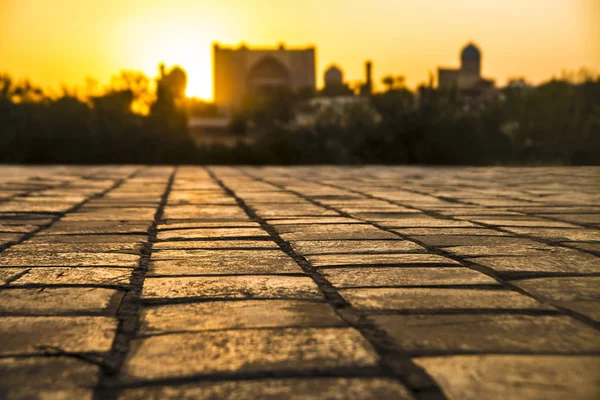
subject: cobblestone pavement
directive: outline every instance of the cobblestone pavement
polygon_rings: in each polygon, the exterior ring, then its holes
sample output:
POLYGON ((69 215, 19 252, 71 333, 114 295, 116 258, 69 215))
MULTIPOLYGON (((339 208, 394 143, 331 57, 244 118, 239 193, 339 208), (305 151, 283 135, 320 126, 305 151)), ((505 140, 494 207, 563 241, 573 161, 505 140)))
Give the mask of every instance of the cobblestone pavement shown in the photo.
POLYGON ((39 398, 92 399, 244 398, 465 399, 599 399, 600 391, 600 168, 512 168, 304 167, 300 168, 166 167, 0 167, 0 397, 4 399, 39 398))

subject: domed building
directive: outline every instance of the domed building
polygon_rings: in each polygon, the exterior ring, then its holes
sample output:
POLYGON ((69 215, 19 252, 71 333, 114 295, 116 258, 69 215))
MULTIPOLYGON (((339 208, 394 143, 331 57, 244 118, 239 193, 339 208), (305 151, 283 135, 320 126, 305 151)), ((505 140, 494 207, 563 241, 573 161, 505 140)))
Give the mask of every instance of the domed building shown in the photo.
POLYGON ((486 79, 481 76, 481 65, 482 55, 480 50, 474 43, 468 43, 462 50, 460 54, 460 59, 461 65, 459 69, 443 68, 438 68, 438 88, 443 89, 455 88, 464 93, 477 95, 494 88, 494 80, 486 79))
POLYGON ((338 86, 343 84, 343 72, 336 65, 332 65, 325 71, 324 76, 324 82, 326 87, 338 86))

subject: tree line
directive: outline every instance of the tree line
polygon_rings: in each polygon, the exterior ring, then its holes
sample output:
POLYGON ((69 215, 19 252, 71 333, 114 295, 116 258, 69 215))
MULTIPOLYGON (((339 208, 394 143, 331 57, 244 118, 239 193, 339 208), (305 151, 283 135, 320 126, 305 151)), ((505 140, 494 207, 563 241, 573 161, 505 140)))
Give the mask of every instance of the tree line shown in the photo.
MULTIPOLYGON (((233 148, 215 146, 202 148, 196 146, 188 131, 187 122, 190 113, 212 116, 217 115, 215 106, 191 102, 185 98, 186 76, 182 68, 162 69, 154 85, 144 74, 129 72, 120 74, 99 94, 78 95, 65 90, 60 96, 51 96, 28 82, 16 82, 6 75, 0 76, 0 163, 155 163, 304 164, 316 163, 349 164, 377 163, 382 164, 505 165, 571 165, 600 164, 600 77, 588 74, 579 79, 565 77, 553 79, 536 86, 527 85, 524 81, 515 81, 484 99, 455 90, 437 90, 431 83, 422 85, 414 92, 406 88, 402 77, 386 77, 383 81, 386 90, 367 96, 338 110, 319 110, 313 124, 306 126, 294 124, 295 115, 303 110, 311 97, 337 93, 294 93, 288 90, 277 91, 258 98, 247 98, 243 112, 232 118, 232 131, 242 136, 249 124, 261 133, 254 142, 242 141, 233 148)), ((351 93, 345 88, 338 94, 347 95, 351 93)))

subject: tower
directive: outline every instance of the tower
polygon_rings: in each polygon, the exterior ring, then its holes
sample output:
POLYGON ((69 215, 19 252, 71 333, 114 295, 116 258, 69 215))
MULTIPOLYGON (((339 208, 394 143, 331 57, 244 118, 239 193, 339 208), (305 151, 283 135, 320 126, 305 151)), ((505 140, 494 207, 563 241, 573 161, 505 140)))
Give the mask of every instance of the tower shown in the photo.
POLYGON ((477 77, 481 77, 481 53, 477 46, 472 43, 468 43, 463 49, 461 53, 461 70, 466 73, 477 77))

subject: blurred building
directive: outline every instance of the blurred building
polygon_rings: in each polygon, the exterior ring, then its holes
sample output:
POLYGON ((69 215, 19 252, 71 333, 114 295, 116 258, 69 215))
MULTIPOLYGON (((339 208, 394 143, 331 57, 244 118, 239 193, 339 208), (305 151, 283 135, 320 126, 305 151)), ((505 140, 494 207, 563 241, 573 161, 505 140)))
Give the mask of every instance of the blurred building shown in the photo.
POLYGON ((226 48, 214 43, 213 49, 214 75, 214 99, 217 106, 226 113, 234 112, 239 109, 245 96, 249 94, 256 94, 267 93, 278 88, 287 88, 293 90, 308 88, 314 91, 316 87, 315 64, 315 47, 296 49, 289 49, 282 45, 275 49, 250 49, 243 45, 237 48, 226 48))
POLYGON ((442 68, 438 68, 438 87, 441 89, 450 89, 454 88, 465 94, 469 94, 477 96, 484 94, 494 89, 494 80, 483 78, 481 75, 481 62, 482 58, 480 49, 472 43, 468 43, 462 50, 460 56, 461 65, 459 69, 442 68))

